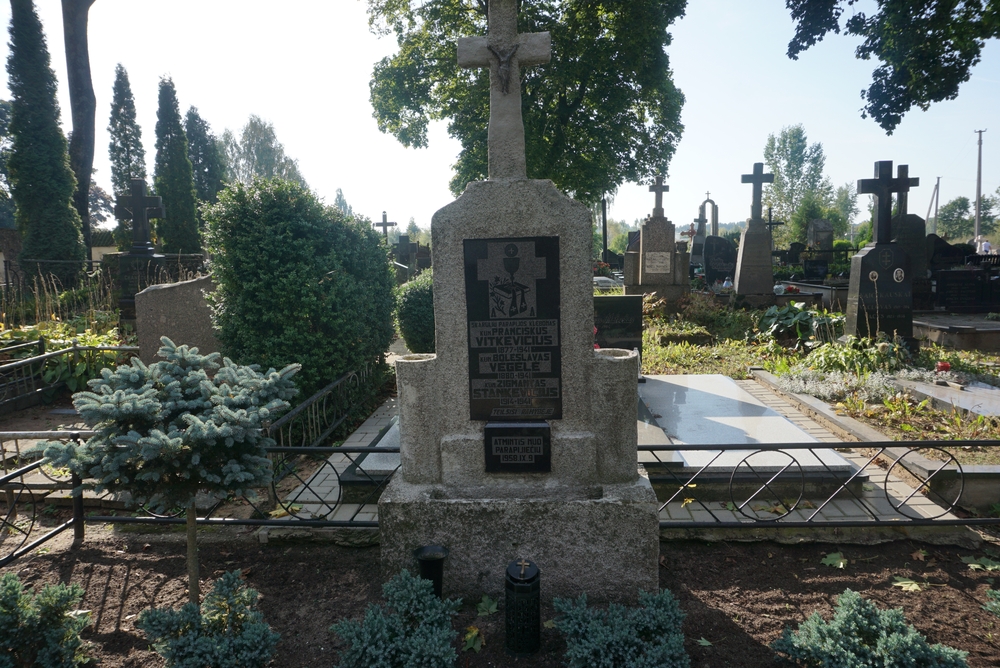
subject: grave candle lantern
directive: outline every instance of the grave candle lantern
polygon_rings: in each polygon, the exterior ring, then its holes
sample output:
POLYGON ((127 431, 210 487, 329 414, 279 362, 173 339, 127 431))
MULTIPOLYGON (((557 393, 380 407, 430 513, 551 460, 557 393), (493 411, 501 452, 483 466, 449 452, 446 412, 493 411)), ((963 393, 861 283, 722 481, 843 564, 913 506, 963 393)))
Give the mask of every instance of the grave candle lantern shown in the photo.
POLYGON ((540 646, 540 571, 536 564, 523 558, 509 563, 505 575, 505 625, 506 629, 505 648, 508 653, 516 657, 525 657, 537 652, 540 646))
POLYGON ((431 581, 433 585, 433 592, 438 598, 442 598, 443 570, 443 561, 448 556, 449 550, 445 547, 438 545, 431 545, 418 548, 414 551, 414 556, 418 560, 420 569, 420 577, 431 581))

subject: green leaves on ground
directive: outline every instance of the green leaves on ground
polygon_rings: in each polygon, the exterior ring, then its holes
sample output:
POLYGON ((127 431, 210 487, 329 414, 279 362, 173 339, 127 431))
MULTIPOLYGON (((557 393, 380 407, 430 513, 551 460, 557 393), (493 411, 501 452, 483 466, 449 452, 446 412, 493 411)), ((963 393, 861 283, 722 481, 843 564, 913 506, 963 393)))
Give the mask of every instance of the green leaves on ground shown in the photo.
POLYGON ((904 592, 918 592, 922 591, 923 587, 920 583, 910 578, 899 576, 894 576, 893 586, 901 588, 904 592))
POLYGON ((484 594, 481 600, 477 605, 477 610, 478 616, 488 616, 498 612, 498 601, 489 597, 488 595, 484 594))
POLYGON ((841 552, 835 552, 833 553, 829 553, 819 562, 823 565, 831 566, 835 568, 842 569, 848 564, 848 561, 841 552))
POLYGON ((482 647, 485 643, 481 632, 479 628, 475 626, 467 626, 462 651, 474 650, 477 653, 481 651, 482 647))
POLYGON ((992 560, 990 557, 984 556, 978 558, 970 556, 961 557, 962 562, 968 564, 970 570, 974 570, 995 571, 1000 570, 1000 562, 992 560))

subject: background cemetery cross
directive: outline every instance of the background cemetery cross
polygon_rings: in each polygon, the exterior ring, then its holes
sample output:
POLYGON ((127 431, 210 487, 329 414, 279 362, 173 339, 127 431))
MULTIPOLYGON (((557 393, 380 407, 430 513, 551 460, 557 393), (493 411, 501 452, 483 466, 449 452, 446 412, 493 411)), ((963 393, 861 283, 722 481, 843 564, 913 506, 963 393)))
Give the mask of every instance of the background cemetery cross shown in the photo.
POLYGON ((517 34, 517 0, 492 0, 488 5, 488 36, 462 38, 457 41, 459 66, 465 68, 490 67, 490 116, 488 132, 488 178, 524 178, 526 174, 524 133, 521 110, 520 67, 548 63, 551 56, 551 38, 549 32, 517 34))
POLYGON ((662 175, 657 175, 655 178, 655 183, 649 187, 649 191, 655 193, 655 205, 652 214, 654 218, 662 217, 664 216, 664 212, 662 204, 662 197, 663 193, 669 191, 669 186, 664 184, 662 175))
POLYGON ((384 210, 382 213, 382 221, 373 223, 373 226, 382 228, 384 237, 387 238, 388 234, 388 227, 396 226, 396 222, 387 221, 387 215, 384 210))
POLYGON ((115 210, 115 215, 121 219, 130 218, 132 222, 133 242, 131 254, 152 254, 154 250, 150 238, 149 217, 157 218, 163 217, 164 213, 161 196, 146 196, 146 184, 144 180, 139 178, 131 178, 130 195, 117 198, 115 210))
POLYGON ((892 194, 897 193, 907 192, 911 186, 919 186, 919 179, 901 175, 900 179, 892 177, 892 161, 877 161, 875 165, 875 178, 858 180, 857 187, 858 194, 872 194, 875 198, 876 225, 873 234, 873 242, 877 244, 891 242, 892 194))
MULTIPOLYGON (((908 188, 897 193, 897 205, 896 207, 898 216, 906 216, 908 212, 908 188)), ((915 187, 919 186, 919 178, 910 179, 908 176, 908 165, 897 165, 897 180, 901 182, 907 182, 909 187, 915 187)))
POLYGON ((764 163, 754 163, 752 174, 744 174, 741 179, 742 183, 749 183, 753 184, 751 215, 751 219, 754 221, 762 220, 762 187, 764 183, 773 183, 774 179, 773 173, 763 173, 764 163))

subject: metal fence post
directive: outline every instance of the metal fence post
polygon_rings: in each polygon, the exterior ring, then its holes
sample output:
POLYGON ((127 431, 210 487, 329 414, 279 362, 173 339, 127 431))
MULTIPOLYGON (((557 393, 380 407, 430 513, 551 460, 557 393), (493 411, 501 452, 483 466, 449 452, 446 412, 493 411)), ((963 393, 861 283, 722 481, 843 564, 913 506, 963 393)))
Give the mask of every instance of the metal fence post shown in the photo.
MULTIPOLYGON (((73 522, 74 534, 73 547, 76 548, 82 546, 85 536, 84 502, 81 489, 79 494, 73 497, 73 522)), ((76 473, 71 473, 71 483, 75 491, 82 485, 82 481, 76 473)))

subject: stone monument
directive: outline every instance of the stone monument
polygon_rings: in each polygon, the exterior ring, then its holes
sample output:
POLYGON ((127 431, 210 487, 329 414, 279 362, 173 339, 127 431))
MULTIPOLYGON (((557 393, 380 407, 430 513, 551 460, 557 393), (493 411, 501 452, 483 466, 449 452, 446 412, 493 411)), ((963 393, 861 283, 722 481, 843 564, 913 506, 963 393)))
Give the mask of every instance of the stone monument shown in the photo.
POLYGON ((388 240, 388 227, 394 227, 398 224, 396 222, 388 221, 386 211, 382 211, 382 220, 379 222, 373 222, 373 227, 381 227, 383 232, 384 239, 388 240))
POLYGON ((641 240, 640 235, 640 231, 629 231, 627 234, 627 242, 626 251, 623 256, 623 279, 625 295, 644 294, 639 279, 639 264, 640 246, 641 240))
POLYGON ((124 196, 117 198, 114 215, 122 219, 130 218, 132 222, 132 231, 133 243, 128 253, 120 257, 119 274, 121 293, 119 304, 122 320, 132 321, 136 319, 135 294, 149 285, 164 256, 155 253, 150 234, 149 219, 163 217, 164 213, 161 196, 146 196, 146 184, 143 178, 131 178, 130 196, 124 196))
POLYGON ((764 163, 755 163, 752 174, 742 175, 742 183, 751 183, 753 187, 751 217, 742 233, 738 253, 734 289, 736 294, 744 297, 749 304, 756 305, 770 304, 774 302, 773 287, 774 283, 772 253, 771 231, 762 215, 762 187, 764 183, 772 183, 775 176, 763 172, 764 163))
POLYGON ((650 482, 637 470, 636 429, 638 363, 634 351, 594 348, 590 210, 559 192, 550 181, 526 179, 519 68, 549 61, 549 34, 518 34, 516 0, 494 0, 489 3, 489 36, 461 39, 457 46, 460 67, 490 67, 489 180, 470 183, 458 199, 435 213, 432 220, 436 354, 407 355, 395 362, 399 395, 400 468, 379 500, 379 525, 384 576, 417 566, 413 550, 425 545, 444 545, 449 551, 443 574, 444 595, 476 596, 502 590, 504 568, 511 560, 527 558, 542 570, 542 598, 575 596, 584 592, 596 600, 635 601, 640 590, 658 589, 658 506, 650 482))
POLYGON ((810 250, 822 252, 833 252, 834 232, 832 222, 821 219, 814 219, 809 221, 807 228, 807 245, 810 250))
POLYGON ((892 193, 906 193, 911 187, 919 186, 919 179, 907 177, 905 170, 900 178, 892 177, 892 161, 877 161, 875 165, 875 179, 859 179, 857 189, 858 194, 873 194, 875 199, 875 221, 873 241, 851 258, 851 271, 844 334, 859 337, 875 337, 878 332, 903 337, 915 350, 916 342, 912 337, 912 293, 910 260, 891 236, 892 193))
MULTIPOLYGON (((924 219, 915 214, 908 213, 907 193, 897 193, 897 214, 892 218, 891 239, 897 243, 903 252, 909 259, 913 301, 913 309, 918 310, 931 310, 934 306, 934 296, 932 292, 927 245, 926 225, 924 219)), ((897 165, 897 179, 908 179, 908 165, 897 165)))
POLYGON ((655 193, 655 205, 652 214, 642 223, 640 231, 639 280, 643 293, 655 293, 666 302, 668 308, 676 307, 678 301, 689 293, 690 287, 689 268, 690 256, 687 252, 679 251, 673 223, 665 217, 662 205, 662 194, 670 189, 663 182, 662 176, 656 176, 654 184, 650 186, 650 191, 655 193))

